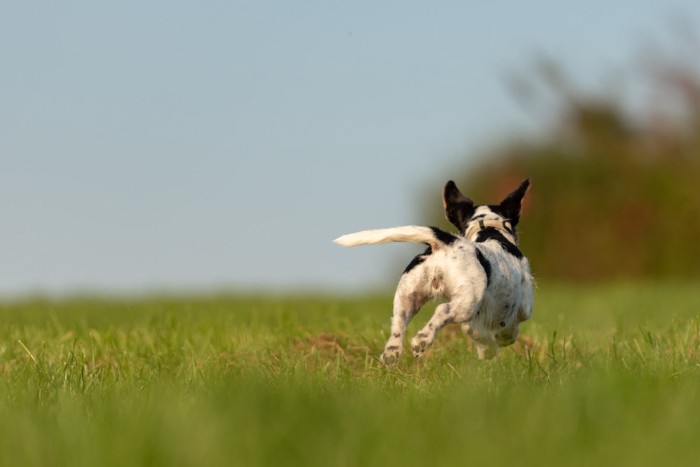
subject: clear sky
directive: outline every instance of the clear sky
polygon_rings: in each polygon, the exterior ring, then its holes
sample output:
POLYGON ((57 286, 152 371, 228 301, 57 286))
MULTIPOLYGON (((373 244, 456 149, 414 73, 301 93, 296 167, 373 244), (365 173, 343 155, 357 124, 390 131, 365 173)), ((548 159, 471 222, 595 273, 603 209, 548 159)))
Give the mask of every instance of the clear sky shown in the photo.
POLYGON ((532 130, 531 118, 508 93, 506 77, 531 69, 534 58, 544 53, 558 60, 578 84, 597 89, 613 69, 630 66, 648 41, 663 41, 673 35, 674 21, 681 16, 700 27, 699 1, 502 1, 498 2, 338 1, 25 1, 0 3, 0 295, 34 292, 185 290, 228 288, 240 290, 367 290, 392 284, 418 247, 397 245, 344 249, 330 242, 338 235, 361 229, 426 223, 417 207, 419 198, 431 192, 439 206, 441 186, 455 168, 505 134, 532 130))

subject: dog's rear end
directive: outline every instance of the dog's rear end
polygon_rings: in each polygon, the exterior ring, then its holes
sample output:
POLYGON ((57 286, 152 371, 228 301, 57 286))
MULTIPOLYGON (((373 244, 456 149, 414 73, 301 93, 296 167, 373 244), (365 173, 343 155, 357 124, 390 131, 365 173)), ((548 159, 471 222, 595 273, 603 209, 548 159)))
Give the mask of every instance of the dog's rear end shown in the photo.
POLYGON ((411 226, 372 230, 345 235, 336 239, 336 243, 347 246, 393 242, 412 242, 428 244, 428 249, 413 259, 402 275, 395 294, 391 333, 381 358, 388 365, 396 363, 403 352, 403 341, 407 325, 428 300, 438 297, 446 298, 447 302, 439 305, 430 320, 412 340, 411 345, 414 356, 419 357, 431 346, 438 331, 446 324, 452 322, 460 324, 465 332, 475 343, 480 358, 490 358, 496 355, 499 347, 512 344, 517 336, 520 322, 529 318, 532 311, 532 278, 527 260, 517 247, 516 227, 519 221, 522 200, 530 185, 529 178, 497 205, 475 206, 472 200, 461 193, 452 180, 446 184, 443 195, 446 218, 457 227, 461 235, 454 235, 433 227, 411 226))

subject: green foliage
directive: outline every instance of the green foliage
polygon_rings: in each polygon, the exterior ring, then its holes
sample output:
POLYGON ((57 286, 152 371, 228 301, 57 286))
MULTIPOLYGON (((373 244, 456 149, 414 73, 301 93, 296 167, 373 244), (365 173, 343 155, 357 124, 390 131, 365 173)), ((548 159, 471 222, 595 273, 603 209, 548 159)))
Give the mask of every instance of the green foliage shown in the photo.
MULTIPOLYGON (((85 466, 301 465, 305 466, 448 465, 483 463, 490 465, 694 465, 700 455, 700 324, 700 296, 693 285, 647 285, 584 288, 551 287, 538 291, 535 320, 525 324, 520 341, 491 362, 479 362, 457 328, 445 328, 424 360, 404 356, 397 369, 385 369, 377 359, 389 331, 390 296, 350 300, 302 298, 282 299, 219 297, 181 299, 30 301, 0 305, 0 465, 85 466)), ((421 313, 411 327, 413 334, 428 317, 429 309, 421 313)))
MULTIPOLYGON (((559 108, 555 124, 544 139, 517 142, 485 155, 475 167, 460 171, 465 177, 455 177, 464 191, 478 202, 492 202, 508 193, 524 176, 532 176, 533 184, 524 208, 524 217, 521 227, 521 241, 536 276, 568 280, 605 280, 613 278, 672 278, 700 276, 700 78, 700 72, 684 66, 664 63, 654 67, 647 78, 649 93, 657 100, 646 109, 637 109, 632 116, 616 96, 592 97, 573 89, 550 67, 545 75, 559 108)), ((443 217, 438 205, 430 205, 429 210, 434 220, 443 217)))

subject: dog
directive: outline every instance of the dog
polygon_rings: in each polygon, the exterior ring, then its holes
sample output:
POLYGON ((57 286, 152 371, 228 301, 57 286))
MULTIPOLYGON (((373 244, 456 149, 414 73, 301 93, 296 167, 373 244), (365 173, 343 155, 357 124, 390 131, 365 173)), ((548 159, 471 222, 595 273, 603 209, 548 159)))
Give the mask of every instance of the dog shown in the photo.
POLYGON ((421 357, 432 344, 439 330, 448 323, 457 323, 475 345, 479 359, 491 359, 498 354, 499 348, 513 344, 518 336, 520 324, 530 318, 533 308, 533 279, 528 261, 518 247, 518 237, 516 229, 520 219, 522 201, 530 186, 529 177, 497 205, 475 205, 472 199, 462 194, 453 180, 448 181, 443 190, 443 201, 446 218, 458 229, 459 236, 434 227, 410 226, 363 231, 341 236, 334 241, 341 246, 351 246, 392 242, 411 242, 428 244, 428 248, 411 261, 401 276, 394 296, 391 334, 381 356, 382 361, 389 366, 396 364, 403 353, 403 342, 407 325, 425 303, 435 297, 447 300, 437 306, 432 317, 411 341, 411 351, 416 358, 421 357))

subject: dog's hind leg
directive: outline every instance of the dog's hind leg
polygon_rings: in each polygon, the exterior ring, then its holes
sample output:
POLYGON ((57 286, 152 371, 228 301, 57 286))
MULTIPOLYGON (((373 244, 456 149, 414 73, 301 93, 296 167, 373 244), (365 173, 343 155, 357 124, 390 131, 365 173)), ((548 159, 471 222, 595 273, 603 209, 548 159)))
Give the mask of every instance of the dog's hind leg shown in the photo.
POLYGON ((438 306, 430 320, 421 331, 418 332, 411 342, 412 353, 416 358, 421 357, 434 341, 437 332, 445 325, 450 322, 465 323, 471 320, 475 316, 480 306, 483 295, 484 288, 475 287, 470 289, 464 288, 461 297, 452 299, 449 303, 444 303, 438 306))
POLYGON ((403 352, 403 341, 407 325, 420 309, 428 300, 430 297, 426 294, 418 292, 407 292, 406 287, 402 287, 399 283, 394 299, 391 334, 383 352, 381 358, 384 363, 390 366, 397 363, 403 352))
POLYGON ((454 316, 448 303, 444 303, 437 306, 433 315, 430 320, 426 325, 411 341, 411 347, 413 355, 417 358, 422 356, 427 349, 433 342, 438 331, 446 324, 454 320, 454 316))

